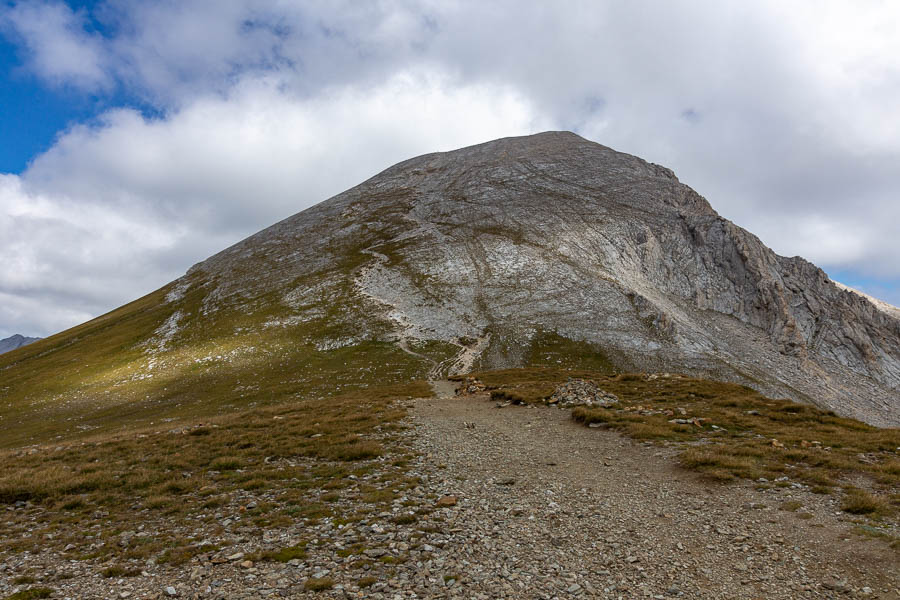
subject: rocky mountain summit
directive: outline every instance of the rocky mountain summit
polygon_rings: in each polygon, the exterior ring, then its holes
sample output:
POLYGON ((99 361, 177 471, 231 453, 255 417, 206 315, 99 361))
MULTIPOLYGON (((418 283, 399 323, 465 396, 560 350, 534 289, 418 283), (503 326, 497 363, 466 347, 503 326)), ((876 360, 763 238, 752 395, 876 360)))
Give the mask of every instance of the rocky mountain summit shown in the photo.
POLYGON ((223 310, 257 311, 265 298, 285 309, 266 326, 290 327, 314 321, 328 322, 313 341, 319 349, 347 347, 369 340, 390 341, 433 365, 432 375, 524 365, 538 336, 546 332, 590 344, 618 368, 645 371, 678 371, 742 382, 766 393, 810 402, 878 425, 900 425, 900 321, 894 312, 833 283, 823 271, 802 258, 778 256, 753 235, 718 215, 704 198, 676 178, 673 171, 562 131, 502 139, 450 152, 424 155, 395 165, 358 186, 283 221, 194 266, 169 295, 177 300, 188 290, 203 290, 203 319, 223 310), (447 348, 427 356, 412 347, 447 348))
POLYGON ((26 337, 19 334, 15 334, 7 338, 0 340, 0 354, 11 351, 41 339, 36 337, 26 337))
POLYGON ((676 597, 707 598, 900 597, 897 576, 900 429, 878 428, 708 376, 815 403, 880 424, 898 423, 898 321, 893 309, 835 284, 807 261, 777 257, 750 234, 717 216, 706 201, 664 169, 566 133, 549 133, 414 158, 219 253, 159 290, 77 327, 0 356, 0 509, 0 598, 117 598, 676 597))

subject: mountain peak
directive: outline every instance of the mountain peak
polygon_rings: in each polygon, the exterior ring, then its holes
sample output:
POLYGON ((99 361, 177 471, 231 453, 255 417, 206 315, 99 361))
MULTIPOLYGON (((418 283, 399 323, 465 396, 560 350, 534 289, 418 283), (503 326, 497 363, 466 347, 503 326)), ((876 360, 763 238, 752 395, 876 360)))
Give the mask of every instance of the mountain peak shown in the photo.
MULTIPOLYGON (((122 364, 122 339, 133 340, 127 380, 113 380, 117 398, 125 398, 128 381, 162 380, 165 395, 201 376, 216 381, 215 365, 228 363, 252 379, 259 368, 277 378, 293 367, 291 385, 321 386, 348 385, 442 377, 474 370, 528 366, 555 357, 575 365, 587 360, 621 371, 678 372, 747 384, 770 396, 790 397, 879 425, 900 425, 900 320, 862 296, 839 288, 820 269, 803 259, 779 257, 753 235, 718 215, 704 198, 676 178, 670 170, 566 132, 546 132, 415 157, 391 167, 347 191, 288 218, 203 261, 165 289, 99 319, 95 327, 108 335, 109 360, 122 364)), ((246 396, 230 388, 222 392, 236 403, 246 396)), ((136 385, 136 402, 147 398, 136 385)))
POLYGON ((281 289, 284 309, 311 319, 321 294, 360 306, 346 312, 342 327, 355 333, 329 340, 327 346, 351 345, 369 335, 401 344, 434 342, 454 346, 461 357, 442 366, 457 373, 476 364, 488 368, 522 366, 539 332, 549 332, 599 348, 622 368, 637 370, 676 370, 748 383, 764 392, 812 402, 880 424, 900 422, 900 323, 860 296, 842 292, 820 269, 801 259, 779 257, 754 236, 718 215, 704 198, 678 180, 670 170, 564 131, 500 139, 448 152, 428 154, 399 163, 346 192, 270 227, 193 268, 189 276, 209 287, 207 310, 214 312, 221 303, 249 306, 262 294, 281 289), (302 289, 308 278, 329 280, 313 291, 302 289))
POLYGON ((14 350, 41 339, 36 337, 26 337, 20 334, 14 334, 7 338, 0 340, 0 354, 14 350))

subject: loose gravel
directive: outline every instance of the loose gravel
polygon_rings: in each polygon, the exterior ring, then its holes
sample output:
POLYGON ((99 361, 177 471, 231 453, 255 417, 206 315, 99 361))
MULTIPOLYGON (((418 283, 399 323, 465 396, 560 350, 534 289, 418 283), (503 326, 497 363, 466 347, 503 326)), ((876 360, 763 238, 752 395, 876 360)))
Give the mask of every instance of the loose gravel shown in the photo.
MULTIPOLYGON (((46 584, 56 598, 206 598, 226 600, 260 598, 486 599, 641 598, 900 598, 897 555, 882 542, 857 536, 834 500, 790 483, 782 487, 759 491, 746 484, 712 484, 676 466, 671 450, 637 443, 608 431, 573 424, 568 410, 510 405, 499 409, 485 394, 452 398, 450 385, 436 388, 441 397, 408 401, 410 427, 402 443, 416 454, 408 473, 421 479, 417 488, 402 491, 387 510, 344 522, 329 519, 266 530, 229 526, 227 535, 211 538, 219 547, 178 568, 149 561, 136 577, 101 578, 93 564, 60 560, 49 554, 15 556, 0 564, 0 596, 46 584), (306 553, 285 563, 260 561, 253 553, 304 544, 306 553), (33 584, 15 584, 15 574, 40 573, 33 584)), ((247 497, 244 502, 273 500, 247 497)))

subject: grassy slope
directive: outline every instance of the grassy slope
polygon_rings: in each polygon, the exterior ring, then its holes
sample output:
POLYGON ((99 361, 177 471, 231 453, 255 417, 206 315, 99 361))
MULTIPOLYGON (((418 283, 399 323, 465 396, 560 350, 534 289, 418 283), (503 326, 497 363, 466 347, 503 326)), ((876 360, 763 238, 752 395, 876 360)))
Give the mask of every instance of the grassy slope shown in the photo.
MULTIPOLYGON (((169 286, 92 321, 0 357, 0 448, 67 440, 90 433, 113 432, 156 423, 163 419, 201 418, 250 407, 276 404, 311 397, 322 398, 356 389, 407 382, 424 377, 430 364, 400 350, 394 344, 378 340, 378 323, 368 324, 375 333, 360 334, 366 317, 348 294, 337 301, 327 288, 318 304, 304 308, 315 316, 299 322, 278 323, 293 312, 276 297, 255 299, 252 306, 228 307, 204 315, 203 305, 204 289, 198 284, 176 302, 164 302, 169 286), (179 328, 161 351, 159 329, 176 311, 180 311, 179 328), (359 335, 351 346, 317 349, 317 342, 359 335)), ((439 345, 420 349, 441 360, 450 349, 439 345)))
MULTIPOLYGON (((90 322, 0 357, 0 503, 10 509, 0 530, 0 557, 20 552, 56 552, 97 565, 98 573, 112 577, 137 570, 148 557, 162 564, 180 564, 200 553, 217 552, 204 538, 234 544, 234 531, 259 531, 323 519, 358 519, 383 510, 412 482, 406 478, 401 430, 402 399, 432 393, 422 381, 432 364, 383 340, 389 325, 372 317, 371 308, 354 293, 349 275, 364 261, 359 251, 347 252, 344 260, 273 291, 255 291, 256 296, 220 298, 210 310, 205 301, 213 285, 195 273, 173 298, 174 283, 90 322), (138 522, 155 534, 117 537, 138 522), (225 529, 220 514, 242 514, 243 520, 225 529), (292 304, 285 294, 300 289, 303 297, 292 304), (166 322, 178 322, 165 337, 166 322)), ((440 362, 456 350, 448 344, 417 345, 414 351, 440 362)), ((300 548, 267 548, 258 560, 287 560, 302 554, 300 548)))
MULTIPOLYGON (((239 531, 259 531, 295 523, 314 523, 321 518, 356 520, 385 509, 401 490, 417 483, 405 475, 405 450, 398 435, 405 412, 396 400, 431 393, 425 383, 416 383, 335 395, 326 402, 311 399, 283 405, 238 412, 204 421, 171 423, 164 429, 137 429, 125 435, 103 435, 60 446, 1 451, 0 503, 19 507, 5 514, 0 554, 54 551, 70 559, 88 561, 106 569, 138 569, 148 557, 162 564, 182 564, 198 554, 216 552, 217 546, 199 541, 229 535, 220 523, 222 513, 243 516, 239 531), (143 536, 133 529, 138 523, 154 534, 143 536), (122 532, 132 529, 121 542, 122 532)), ((276 561, 282 549, 274 548, 268 558, 276 561)))

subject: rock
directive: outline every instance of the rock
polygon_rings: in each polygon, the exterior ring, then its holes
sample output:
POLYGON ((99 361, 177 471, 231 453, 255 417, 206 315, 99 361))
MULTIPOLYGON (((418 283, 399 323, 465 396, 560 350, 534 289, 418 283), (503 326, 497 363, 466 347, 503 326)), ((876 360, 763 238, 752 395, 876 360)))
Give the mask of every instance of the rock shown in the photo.
POLYGON ((479 380, 477 378, 467 377, 463 385, 456 391, 457 395, 470 395, 482 393, 486 391, 486 386, 479 380))
POLYGON ((848 593, 851 591, 846 581, 839 580, 831 577, 829 577, 822 582, 822 586, 829 590, 835 591, 843 594, 848 593))
POLYGON ((569 378, 566 383, 556 388, 548 400, 548 404, 557 404, 561 407, 585 406, 592 407, 606 407, 618 404, 619 400, 615 395, 605 391, 598 387, 595 382, 588 380, 569 378))
POLYGON ((167 596, 174 597, 178 595, 178 594, 177 590, 173 587, 171 586, 167 586, 164 591, 167 596))
MULTIPOLYGON (((355 345, 393 321, 397 337, 454 344, 470 366, 476 358, 484 370, 524 366, 534 330, 566 332, 564 336, 606 348, 613 361, 641 372, 672 368, 699 375, 715 369, 722 379, 752 383, 770 397, 816 398, 822 405, 879 425, 900 425, 900 312, 835 284, 825 273, 804 259, 778 256, 755 236, 717 214, 708 201, 679 180, 670 170, 565 132, 547 132, 412 158, 392 167, 349 190, 258 233, 196 265, 177 285, 203 285, 212 312, 236 298, 236 310, 258 306, 271 292, 307 288, 341 303, 353 293, 372 301, 372 310, 342 317, 341 325, 360 334, 344 339, 312 339, 318 349, 355 345), (378 243, 395 249, 390 258, 371 249, 358 269, 346 273, 333 266, 357 240, 362 227, 385 233, 378 243), (506 346, 458 343, 486 337, 488 324, 492 335, 506 346), (496 295, 497 290, 521 290, 527 280, 528 294, 496 295), (322 284, 311 284, 311 272, 323 275, 322 284)), ((463 387, 480 393, 484 384, 466 381, 463 387)))

